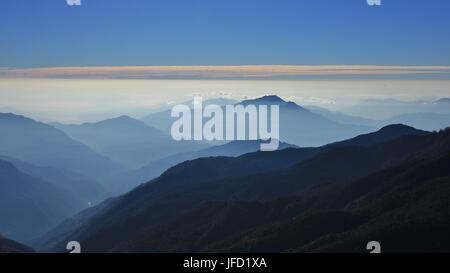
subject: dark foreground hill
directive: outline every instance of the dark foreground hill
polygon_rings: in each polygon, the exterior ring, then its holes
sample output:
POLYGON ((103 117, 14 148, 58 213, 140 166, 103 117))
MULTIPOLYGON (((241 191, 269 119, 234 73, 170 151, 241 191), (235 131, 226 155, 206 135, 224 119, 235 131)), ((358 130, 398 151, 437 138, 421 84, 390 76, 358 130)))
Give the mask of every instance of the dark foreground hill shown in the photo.
MULTIPOLYGON (((180 153, 157 160, 155 160, 140 168, 120 173, 108 178, 106 182, 111 193, 114 196, 125 193, 139 185, 160 176, 163 172, 172 167, 185 161, 198 159, 199 158, 224 156, 231 157, 236 157, 248 153, 259 151, 261 146, 264 141, 258 140, 253 141, 234 141, 221 145, 210 147, 194 152, 188 152, 180 153)), ((295 145, 291 145, 286 143, 280 142, 278 148, 279 150, 296 147, 295 145)))
MULTIPOLYGON (((254 153, 235 158, 218 157, 185 162, 170 169, 158 178, 119 198, 111 200, 99 207, 85 212, 75 220, 69 220, 77 223, 76 227, 69 229, 67 222, 34 244, 39 248, 54 251, 61 251, 67 239, 81 241, 84 251, 95 252, 139 252, 230 251, 245 252, 320 251, 343 252, 365 251, 365 244, 370 240, 379 240, 386 251, 446 251, 450 245, 444 231, 449 229, 449 197, 450 130, 431 134, 425 132, 400 134, 395 138, 387 137, 385 128, 380 132, 356 138, 349 142, 326 146, 319 149, 288 149, 271 153, 254 153), (377 133, 382 140, 375 140, 377 133)), ((394 131, 405 129, 402 125, 387 128, 394 131)))

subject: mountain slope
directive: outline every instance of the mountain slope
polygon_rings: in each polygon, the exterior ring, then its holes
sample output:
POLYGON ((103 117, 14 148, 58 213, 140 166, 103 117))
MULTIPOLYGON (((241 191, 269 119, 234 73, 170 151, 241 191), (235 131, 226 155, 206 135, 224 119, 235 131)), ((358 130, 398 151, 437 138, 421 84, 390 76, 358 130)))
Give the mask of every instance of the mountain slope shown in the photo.
POLYGON ((375 144, 379 144, 385 142, 399 138, 403 136, 423 136, 430 135, 430 132, 417 129, 406 125, 400 124, 392 124, 386 126, 375 132, 360 135, 350 139, 343 141, 334 143, 324 146, 324 148, 331 148, 351 146, 370 146, 375 144))
MULTIPOLYGON (((192 160, 203 157, 220 156, 237 156, 259 150, 260 141, 235 141, 224 145, 214 146, 197 152, 189 153, 184 153, 168 157, 160 160, 154 161, 144 167, 134 171, 127 172, 123 175, 117 176, 115 181, 111 182, 122 186, 126 180, 127 190, 145 181, 155 178, 170 167, 187 160, 192 160)), ((379 131, 358 136, 354 138, 340 142, 333 143, 325 146, 313 149, 304 149, 311 155, 313 150, 317 153, 331 148, 350 146, 368 146, 392 140, 401 136, 410 135, 415 135, 419 136, 429 134, 429 132, 419 130, 403 125, 392 125, 381 128, 379 131)), ((279 150, 290 148, 294 146, 283 143, 280 143, 279 150)), ((272 152, 271 157, 276 156, 272 152)), ((286 163, 292 161, 288 160, 286 163)), ((299 158, 304 158, 300 156, 299 158)))
POLYGON ((328 110, 328 109, 316 106, 305 106, 307 107, 305 108, 314 113, 319 114, 323 116, 328 119, 341 123, 375 127, 376 128, 381 127, 379 126, 383 123, 381 121, 355 116, 350 115, 335 111, 328 110))
POLYGON ((86 207, 83 204, 67 191, 52 184, 21 172, 10 163, 5 161, 0 160, 0 231, 4 234, 13 239, 21 241, 27 240, 42 234, 62 220, 76 213, 86 207))
MULTIPOLYGON (((365 244, 372 240, 380 241, 384 252, 396 252, 449 251, 450 238, 447 231, 450 226, 450 207, 448 202, 450 195, 450 132, 430 137, 421 137, 425 144, 430 146, 426 153, 419 149, 419 155, 411 157, 394 165, 344 183, 334 183, 322 184, 303 192, 296 196, 276 200, 260 201, 240 197, 225 201, 206 202, 175 219, 164 224, 150 227, 138 233, 136 237, 116 245, 110 251, 120 252, 125 251, 139 252, 168 251, 183 252, 187 251, 204 252, 279 252, 283 251, 354 252, 366 252, 365 244)), ((394 141, 398 146, 403 141, 394 141)))
POLYGON ((84 175, 94 179, 100 176, 123 169, 119 165, 115 164, 105 157, 101 156, 86 146, 70 138, 65 134, 59 130, 49 125, 32 120, 25 117, 12 114, 4 114, 0 113, 0 134, 2 137, 0 144, 0 155, 11 157, 40 166, 50 166, 63 169, 74 170, 84 175))
POLYGON ((151 127, 140 121, 131 118, 127 116, 123 116, 106 120, 95 123, 86 123, 79 125, 75 125, 53 124, 59 129, 63 131, 73 138, 87 145, 98 152, 118 162, 131 168, 137 168, 142 166, 153 160, 158 159, 176 153, 187 151, 197 150, 206 146, 197 143, 188 141, 182 142, 175 142, 171 137, 156 129, 151 127))
POLYGON ((137 247, 152 250, 142 238, 153 231, 163 227, 186 214, 201 208, 205 201, 226 202, 237 200, 255 202, 299 194, 313 187, 328 183, 342 183, 363 177, 416 155, 417 151, 422 149, 427 151, 442 147, 435 134, 424 135, 409 135, 384 143, 370 140, 377 145, 361 146, 362 141, 358 138, 356 146, 339 147, 319 149, 287 149, 275 152, 262 152, 247 154, 237 158, 228 158, 224 157, 199 159, 182 163, 170 169, 158 178, 138 188, 116 200, 115 204, 97 215, 80 229, 66 233, 58 229, 54 233, 62 234, 59 239, 64 242, 64 238, 76 238, 83 242, 84 247, 90 251, 108 251, 130 249, 137 247), (430 149, 423 149, 424 145, 430 149))
POLYGON ((303 147, 320 146, 325 144, 350 138, 366 132, 374 131, 372 127, 346 124, 342 124, 328 119, 318 114, 313 113, 306 109, 292 102, 287 102, 276 96, 266 96, 261 98, 241 102, 242 105, 278 105, 280 110, 279 117, 280 135, 279 139, 283 141, 303 147))
MULTIPOLYGON (((207 246, 205 251, 233 251, 256 252, 274 251, 313 252, 366 252, 365 246, 367 242, 375 240, 381 242, 382 252, 448 252, 450 240, 447 230, 450 226, 450 207, 447 201, 450 196, 450 173, 447 167, 450 162, 448 151, 446 155, 408 162, 373 174, 344 185, 333 185, 308 191, 296 198, 280 200, 276 206, 274 201, 257 206, 253 214, 260 213, 263 220, 270 215, 261 208, 269 207, 277 211, 271 211, 271 215, 283 215, 253 226, 245 231, 207 246)), ((234 222, 233 215, 227 215, 227 222, 234 222)), ((217 215, 219 210, 210 212, 217 215)), ((225 231, 230 227, 224 226, 225 231)))
MULTIPOLYGON (((177 154, 153 161, 141 168, 134 170, 128 171, 110 178, 107 182, 113 193, 118 194, 124 193, 145 182, 157 177, 169 168, 185 161, 205 157, 210 157, 225 156, 234 157, 249 153, 259 151, 262 141, 233 141, 229 143, 208 148, 195 152, 186 152, 177 154)), ((295 146, 280 142, 279 146, 279 150, 297 147, 295 146)))
POLYGON ((51 183, 70 192, 86 206, 97 203, 104 195, 105 189, 100 183, 89 178, 87 178, 73 171, 65 170, 52 167, 41 167, 10 157, 0 156, 0 160, 4 160, 14 165, 20 171, 36 178, 38 178, 51 183))
POLYGON ((17 242, 4 238, 0 233, 0 254, 3 253, 33 253, 34 251, 30 248, 17 242))

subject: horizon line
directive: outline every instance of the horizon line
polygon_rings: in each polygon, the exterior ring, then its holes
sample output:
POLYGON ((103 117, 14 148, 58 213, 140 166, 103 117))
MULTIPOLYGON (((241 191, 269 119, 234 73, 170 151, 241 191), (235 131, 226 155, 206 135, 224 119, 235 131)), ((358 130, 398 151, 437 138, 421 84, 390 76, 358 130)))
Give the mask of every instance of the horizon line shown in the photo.
POLYGON ((170 66, 67 66, 20 68, 8 67, 0 67, 0 78, 81 78, 134 79, 159 79, 182 78, 205 79, 255 79, 268 78, 266 79, 309 77, 332 76, 399 76, 399 77, 419 75, 424 76, 438 76, 450 77, 450 66, 424 66, 416 65, 412 66, 386 65, 208 65, 182 66, 172 65, 170 66))

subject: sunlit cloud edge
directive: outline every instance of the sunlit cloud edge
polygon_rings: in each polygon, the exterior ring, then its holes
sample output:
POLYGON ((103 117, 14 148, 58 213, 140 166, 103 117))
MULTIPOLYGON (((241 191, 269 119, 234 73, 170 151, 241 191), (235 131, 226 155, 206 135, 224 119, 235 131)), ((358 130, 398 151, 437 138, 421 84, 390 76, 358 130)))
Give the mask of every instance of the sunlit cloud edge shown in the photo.
POLYGON ((330 76, 334 77, 345 76, 412 76, 416 75, 440 77, 447 78, 450 76, 450 66, 383 66, 361 65, 245 65, 241 66, 108 66, 62 67, 22 68, 0 68, 0 77, 5 78, 80 78, 135 79, 165 79, 169 78, 216 79, 265 79, 315 77, 325 77, 330 76))

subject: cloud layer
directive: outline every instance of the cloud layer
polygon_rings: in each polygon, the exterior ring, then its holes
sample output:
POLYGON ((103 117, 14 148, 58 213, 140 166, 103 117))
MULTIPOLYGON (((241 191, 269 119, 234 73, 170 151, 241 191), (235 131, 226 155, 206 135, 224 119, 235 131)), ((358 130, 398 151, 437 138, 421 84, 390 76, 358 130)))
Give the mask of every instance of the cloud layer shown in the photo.
POLYGON ((303 66, 281 65, 262 65, 254 66, 250 65, 248 66, 120 66, 98 67, 57 67, 35 68, 0 68, 0 77, 53 78, 119 78, 142 79, 151 78, 162 79, 166 78, 223 79, 231 78, 234 79, 262 79, 307 77, 328 76, 360 76, 383 75, 400 76, 423 75, 443 76, 448 77, 450 74, 450 66, 366 66, 360 65, 356 66, 340 65, 303 66))

